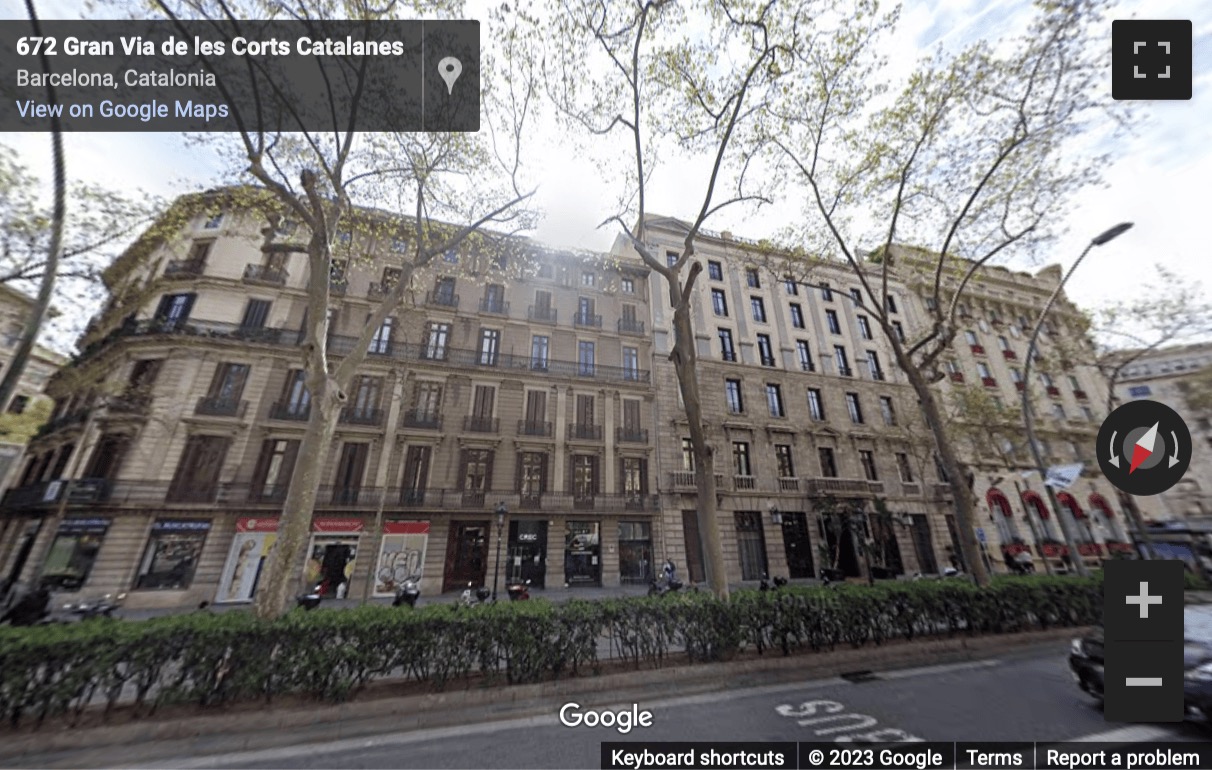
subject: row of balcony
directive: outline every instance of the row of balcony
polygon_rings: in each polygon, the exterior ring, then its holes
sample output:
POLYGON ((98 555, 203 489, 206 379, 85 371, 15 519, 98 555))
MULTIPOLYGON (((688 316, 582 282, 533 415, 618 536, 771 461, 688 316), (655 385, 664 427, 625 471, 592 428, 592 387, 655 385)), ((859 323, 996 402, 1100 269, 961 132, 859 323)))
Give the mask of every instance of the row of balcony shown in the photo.
MULTIPOLYGON (((652 377, 650 371, 628 366, 608 366, 589 361, 564 361, 520 355, 457 349, 444 346, 376 340, 369 345, 368 360, 389 359, 437 363, 455 368, 526 371, 541 375, 623 382, 648 383, 652 377)), ((95 352, 96 348, 116 338, 167 335, 265 344, 283 347, 297 347, 304 337, 302 330, 267 327, 247 327, 236 324, 201 320, 182 321, 151 319, 128 322, 114 332, 104 341, 85 351, 85 355, 95 352)), ((352 351, 357 341, 355 337, 334 334, 328 337, 329 352, 335 355, 346 355, 352 351)))
MULTIPOLYGON (((659 496, 639 492, 623 493, 437 489, 323 485, 317 491, 316 506, 362 508, 376 506, 449 510, 492 508, 502 502, 512 510, 535 510, 554 511, 579 509, 602 511, 659 511, 659 496)), ((70 482, 60 480, 24 486, 6 492, 1 508, 8 511, 53 508, 66 502, 67 506, 88 507, 102 504, 116 506, 139 505, 158 506, 172 503, 210 505, 280 505, 286 498, 288 487, 284 484, 227 483, 187 488, 167 481, 111 481, 103 479, 80 479, 70 482)))
MULTIPOLYGON (((844 494, 872 495, 895 494, 897 483, 860 479, 822 478, 788 478, 766 479, 750 475, 735 475, 715 474, 716 487, 719 492, 750 492, 766 494, 785 493, 808 495, 844 494)), ((673 471, 668 474, 669 488, 675 491, 689 491, 695 489, 695 473, 691 471, 673 471)), ((926 484, 925 492, 935 499, 942 499, 950 495, 950 487, 945 483, 926 484)), ((923 493, 923 485, 915 482, 900 482, 901 495, 909 497, 920 497, 923 493)))

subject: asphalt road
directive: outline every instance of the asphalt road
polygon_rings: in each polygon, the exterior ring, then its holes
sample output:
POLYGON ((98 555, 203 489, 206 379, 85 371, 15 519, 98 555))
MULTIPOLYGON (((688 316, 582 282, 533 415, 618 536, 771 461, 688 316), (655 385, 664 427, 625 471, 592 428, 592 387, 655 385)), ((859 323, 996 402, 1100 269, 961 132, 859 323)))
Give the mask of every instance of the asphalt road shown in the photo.
POLYGON ((558 712, 563 703, 552 703, 551 715, 325 743, 309 743, 302 732, 297 746, 217 756, 156 760, 155 768, 600 768, 600 744, 604 741, 830 741, 879 733, 878 740, 1058 742, 1100 736, 1110 740, 1207 741, 1212 735, 1195 725, 1126 725, 1106 722, 1099 708, 1075 687, 1066 665, 1067 644, 1048 644, 999 659, 882 673, 867 681, 815 680, 687 697, 637 704, 652 713, 652 726, 622 735, 613 728, 570 727, 559 724, 558 712))

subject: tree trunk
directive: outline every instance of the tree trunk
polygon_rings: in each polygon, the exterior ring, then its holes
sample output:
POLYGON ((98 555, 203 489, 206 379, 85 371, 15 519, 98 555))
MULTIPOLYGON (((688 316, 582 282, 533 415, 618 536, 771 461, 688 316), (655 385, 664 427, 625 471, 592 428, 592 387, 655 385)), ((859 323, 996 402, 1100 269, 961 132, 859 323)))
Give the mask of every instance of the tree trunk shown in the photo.
POLYGON ((713 593, 720 599, 727 599, 729 594, 726 570, 724 564, 717 509, 717 494, 713 452, 708 444, 704 427, 696 367, 697 355, 695 349, 688 302, 681 301, 677 285, 670 281, 670 293, 675 302, 673 360, 688 421, 693 454, 695 462, 697 502, 696 513, 707 581, 713 593))
POLYGON ((265 578, 257 590, 254 607, 257 618, 268 620, 276 618, 289 611, 294 598, 292 588, 301 587, 303 578, 300 573, 295 581, 292 576, 298 568, 308 542, 311 522, 328 448, 332 442, 341 405, 328 386, 311 398, 311 414, 300 446, 279 522, 277 538, 268 555, 265 567, 265 578))
MULTIPOLYGON (((917 368, 904 358, 900 347, 896 346, 898 362, 912 385, 935 441, 940 461, 947 476, 955 503, 956 525, 961 553, 974 582, 980 586, 988 586, 990 579, 975 536, 975 508, 971 491, 968 486, 935 398, 933 389, 917 368)), ((925 493, 925 478, 921 482, 925 493)))

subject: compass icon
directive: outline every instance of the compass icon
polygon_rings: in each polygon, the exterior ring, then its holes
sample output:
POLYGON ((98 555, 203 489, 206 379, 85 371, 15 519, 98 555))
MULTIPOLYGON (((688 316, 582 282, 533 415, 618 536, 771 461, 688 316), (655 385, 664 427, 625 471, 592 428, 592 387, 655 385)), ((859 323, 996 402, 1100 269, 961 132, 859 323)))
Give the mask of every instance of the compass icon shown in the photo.
POLYGON ((1150 496, 1159 494, 1171 488, 1182 478, 1191 461, 1192 442, 1189 430, 1178 413, 1164 404, 1147 400, 1136 400, 1123 405, 1111 413, 1101 426, 1097 441, 1097 454, 1100 467, 1107 479, 1120 490, 1136 496, 1150 496))

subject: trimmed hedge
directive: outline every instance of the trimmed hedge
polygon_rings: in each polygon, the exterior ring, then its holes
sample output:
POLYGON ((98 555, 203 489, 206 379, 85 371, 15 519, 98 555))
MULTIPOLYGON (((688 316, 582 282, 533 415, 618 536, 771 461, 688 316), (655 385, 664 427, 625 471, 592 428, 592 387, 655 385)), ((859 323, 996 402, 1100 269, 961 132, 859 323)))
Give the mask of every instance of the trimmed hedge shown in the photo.
POLYGON ((661 666, 679 651, 694 663, 727 660, 744 651, 793 653, 941 635, 1017 632, 1036 628, 1089 625, 1101 620, 1101 581, 1043 576, 999 578, 986 590, 957 579, 866 586, 790 587, 770 592, 740 591, 726 603, 700 593, 555 604, 542 600, 467 608, 439 604, 412 610, 379 606, 291 613, 273 622, 258 622, 247 612, 199 613, 138 621, 96 621, 63 626, 0 629, 0 719, 14 727, 31 717, 39 724, 51 715, 77 717, 91 706, 133 705, 137 716, 171 704, 210 706, 291 695, 338 702, 352 697, 374 680, 413 680, 438 688, 482 674, 487 683, 525 683, 599 673, 604 661, 622 662, 636 668, 661 666))

